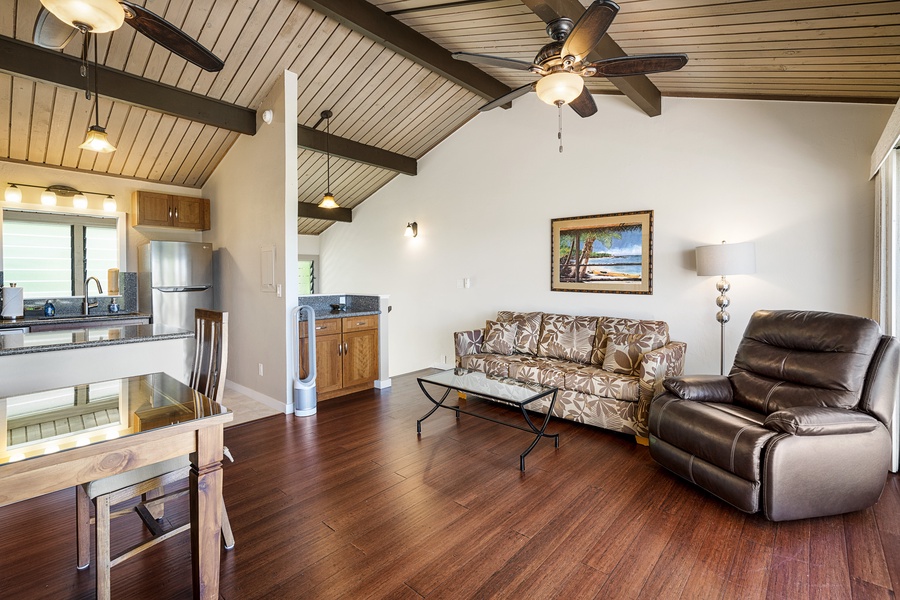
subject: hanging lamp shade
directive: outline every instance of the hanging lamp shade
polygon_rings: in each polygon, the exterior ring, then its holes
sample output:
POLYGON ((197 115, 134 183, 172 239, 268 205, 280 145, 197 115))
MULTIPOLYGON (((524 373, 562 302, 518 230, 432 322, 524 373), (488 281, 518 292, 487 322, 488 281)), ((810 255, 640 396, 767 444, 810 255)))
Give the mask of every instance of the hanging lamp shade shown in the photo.
POLYGON ((103 127, 97 125, 93 125, 89 128, 85 142, 80 145, 79 148, 85 150, 93 151, 101 153, 110 153, 115 151, 116 147, 111 144, 108 139, 108 135, 103 127))
POLYGON ((113 31, 121 27, 124 23, 125 13, 121 4, 116 0, 41 0, 41 4, 54 16, 73 27, 80 29, 85 28, 94 33, 103 33, 113 31))
POLYGON ((13 203, 21 203, 22 199, 22 192, 15 184, 11 184, 5 191, 5 196, 4 194, 5 201, 13 203))
POLYGON ((329 192, 326 192, 322 200, 317 207, 329 209, 338 208, 339 206, 336 202, 333 195, 329 192))

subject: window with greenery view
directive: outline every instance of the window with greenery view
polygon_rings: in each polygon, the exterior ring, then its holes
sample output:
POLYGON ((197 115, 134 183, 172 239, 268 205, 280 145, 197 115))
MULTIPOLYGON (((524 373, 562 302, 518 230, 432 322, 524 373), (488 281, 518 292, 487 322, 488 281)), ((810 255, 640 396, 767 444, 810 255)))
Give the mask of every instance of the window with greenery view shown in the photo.
POLYGON ((118 267, 118 239, 115 218, 3 210, 3 263, 4 285, 14 283, 23 288, 25 298, 52 298, 84 295, 84 280, 91 276, 97 277, 102 285, 106 286, 108 269, 118 267))
POLYGON ((299 279, 299 283, 298 290, 301 295, 312 294, 314 293, 315 283, 315 261, 311 259, 306 261, 302 259, 298 261, 299 279))

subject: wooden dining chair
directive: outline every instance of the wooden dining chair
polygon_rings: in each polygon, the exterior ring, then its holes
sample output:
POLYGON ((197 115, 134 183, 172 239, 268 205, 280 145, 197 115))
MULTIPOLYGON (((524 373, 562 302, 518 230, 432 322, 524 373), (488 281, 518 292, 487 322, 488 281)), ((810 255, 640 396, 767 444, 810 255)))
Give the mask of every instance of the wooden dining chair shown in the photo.
MULTIPOLYGON (((76 486, 77 542, 77 569, 84 569, 90 566, 90 524, 95 523, 96 571, 96 592, 98 600, 110 598, 111 582, 110 571, 113 566, 177 534, 190 529, 190 522, 167 530, 163 526, 165 502, 189 494, 187 487, 167 494, 164 486, 185 480, 191 469, 189 457, 186 455, 76 486), (112 519, 131 513, 132 510, 138 513, 154 537, 129 548, 113 557, 110 551, 110 524, 112 519), (139 496, 143 498, 138 505, 114 510, 115 506, 139 496), (94 505, 94 518, 90 517, 90 504, 94 505)), ((228 312, 195 309, 195 354, 188 385, 210 400, 221 401, 224 394, 228 349, 228 312)), ((222 507, 222 540, 226 551, 234 547, 234 538, 223 500, 222 507)), ((233 461, 230 451, 223 446, 223 454, 233 461)), ((198 395, 194 403, 202 401, 198 395)))

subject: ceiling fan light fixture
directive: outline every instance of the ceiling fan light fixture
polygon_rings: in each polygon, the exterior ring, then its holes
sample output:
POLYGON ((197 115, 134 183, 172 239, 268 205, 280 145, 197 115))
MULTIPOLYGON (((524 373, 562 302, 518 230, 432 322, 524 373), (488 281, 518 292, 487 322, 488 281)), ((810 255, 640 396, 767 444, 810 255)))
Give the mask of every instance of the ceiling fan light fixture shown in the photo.
POLYGON ((318 205, 319 208, 331 209, 340 207, 335 200, 333 195, 329 192, 326 192, 322 200, 318 205))
POLYGON ((79 146, 80 149, 104 153, 110 153, 115 151, 116 147, 111 144, 108 139, 108 135, 103 127, 96 125, 91 125, 88 131, 86 141, 79 146))
POLYGON ((577 98, 582 92, 584 88, 584 81, 581 76, 571 72, 560 71, 545 76, 538 80, 536 84, 535 90, 539 99, 546 103, 551 105, 568 104, 577 98))
POLYGON ((52 14, 62 21, 79 29, 86 28, 94 33, 104 33, 118 29, 124 24, 125 12, 121 4, 116 0, 41 0, 42 5, 52 14))

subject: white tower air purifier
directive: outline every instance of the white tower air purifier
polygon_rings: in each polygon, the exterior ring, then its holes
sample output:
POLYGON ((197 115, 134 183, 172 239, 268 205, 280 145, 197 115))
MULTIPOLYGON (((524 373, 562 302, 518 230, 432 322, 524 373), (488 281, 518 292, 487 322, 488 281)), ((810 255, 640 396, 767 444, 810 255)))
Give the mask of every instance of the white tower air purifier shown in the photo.
POLYGON ((293 309, 291 315, 293 326, 294 353, 293 360, 293 392, 294 414, 299 417, 311 416, 316 413, 317 403, 316 380, 316 368, 315 313, 313 308, 307 305, 301 305, 293 309), (301 379, 300 374, 300 316, 302 312, 306 315, 306 319, 309 365, 307 376, 301 379))

